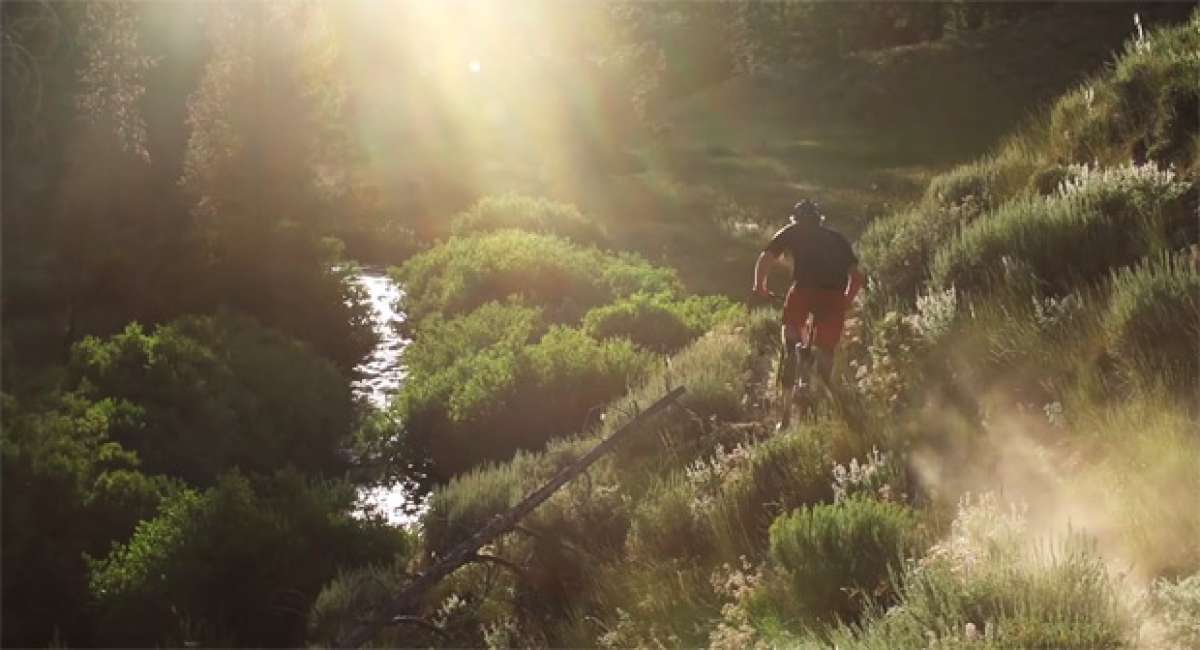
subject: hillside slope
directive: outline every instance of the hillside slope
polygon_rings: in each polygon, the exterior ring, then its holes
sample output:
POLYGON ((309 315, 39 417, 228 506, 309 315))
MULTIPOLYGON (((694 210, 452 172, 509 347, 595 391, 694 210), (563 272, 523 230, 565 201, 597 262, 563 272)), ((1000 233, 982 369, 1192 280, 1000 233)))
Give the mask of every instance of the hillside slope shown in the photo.
MULTIPOLYGON (((773 434, 768 400, 777 317, 771 310, 727 315, 711 332, 676 354, 608 408, 604 420, 576 437, 552 439, 545 448, 460 474, 435 493, 421 533, 425 559, 476 529, 672 385, 688 387, 681 412, 660 419, 538 509, 523 526, 487 549, 505 562, 468 565, 429 596, 424 610, 439 632, 399 625, 377 641, 387 645, 710 647, 1195 647, 1200 641, 1200 519, 1192 498, 1200 489, 1200 444, 1195 437, 1200 368, 1200 267, 1193 252, 1200 243, 1196 196, 1200 138, 1192 116, 1200 96, 1200 13, 1188 23, 1131 42, 1117 64, 1058 99, 1045 118, 1007 140, 991 155, 934 179, 917 205, 875 223, 862 241, 863 258, 876 282, 847 332, 839 385, 816 419, 773 434)), ((325 639, 422 563, 373 568, 347 574, 327 587, 311 616, 315 638, 325 639)))

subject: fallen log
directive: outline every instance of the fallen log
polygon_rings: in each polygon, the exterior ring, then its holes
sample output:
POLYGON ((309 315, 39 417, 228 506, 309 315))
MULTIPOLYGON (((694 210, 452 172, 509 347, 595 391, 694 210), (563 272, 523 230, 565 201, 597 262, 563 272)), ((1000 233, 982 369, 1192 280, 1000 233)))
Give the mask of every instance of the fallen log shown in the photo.
POLYGON ((358 648, 377 634, 380 628, 399 618, 411 618, 410 611, 418 605, 423 594, 459 567, 477 559, 479 550, 502 534, 511 530, 525 517, 567 483, 581 473, 644 422, 669 406, 686 391, 682 386, 672 390, 615 431, 586 454, 562 469, 544 485, 528 495, 508 512, 497 516, 466 540, 453 547, 432 565, 418 575, 399 593, 387 603, 375 610, 336 641, 337 647, 358 648))

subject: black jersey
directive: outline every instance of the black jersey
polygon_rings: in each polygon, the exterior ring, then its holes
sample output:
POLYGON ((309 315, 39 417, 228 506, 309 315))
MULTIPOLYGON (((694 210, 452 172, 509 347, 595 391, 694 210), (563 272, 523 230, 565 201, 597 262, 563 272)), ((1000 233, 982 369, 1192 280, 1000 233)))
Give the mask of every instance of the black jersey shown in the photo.
POLYGON ((792 258, 794 285, 800 288, 827 289, 842 290, 846 287, 850 268, 858 263, 849 241, 839 233, 823 226, 808 226, 792 223, 778 231, 764 250, 776 255, 787 252, 792 258))

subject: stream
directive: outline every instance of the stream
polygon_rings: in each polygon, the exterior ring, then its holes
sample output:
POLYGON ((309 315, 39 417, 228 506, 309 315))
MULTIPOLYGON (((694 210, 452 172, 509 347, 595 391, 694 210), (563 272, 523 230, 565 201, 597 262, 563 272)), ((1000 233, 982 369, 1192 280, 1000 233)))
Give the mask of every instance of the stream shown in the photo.
MULTIPOLYGON (((380 339, 368 357, 356 367, 352 384, 353 394, 364 401, 371 410, 385 410, 391 398, 401 387, 406 375, 406 369, 403 363, 403 351, 411 341, 400 335, 398 327, 405 319, 405 315, 396 309, 402 290, 382 268, 363 267, 351 277, 351 282, 365 290, 371 310, 372 327, 380 339)), ((359 494, 361 505, 379 512, 394 526, 415 526, 426 507, 427 495, 415 478, 389 484, 361 488, 359 494)))

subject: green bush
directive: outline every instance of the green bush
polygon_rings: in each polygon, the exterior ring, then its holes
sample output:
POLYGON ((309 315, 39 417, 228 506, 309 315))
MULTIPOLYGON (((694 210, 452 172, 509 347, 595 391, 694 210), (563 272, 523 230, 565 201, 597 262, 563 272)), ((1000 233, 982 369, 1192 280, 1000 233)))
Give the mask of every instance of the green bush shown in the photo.
POLYGON ((894 591, 890 583, 891 574, 901 568, 901 561, 916 548, 918 521, 912 510, 903 505, 859 496, 846 499, 836 504, 821 504, 807 507, 779 517, 772 523, 769 534, 771 559, 791 578, 792 596, 810 615, 848 620, 860 612, 867 600, 882 600, 894 591))
POLYGON ((683 346, 696 335, 670 303, 642 294, 638 294, 611 304, 592 309, 583 317, 583 329, 596 339, 619 338, 627 339, 641 346, 661 352, 671 352, 683 346))
POLYGON ((583 317, 583 329, 597 339, 614 338, 625 338, 641 346, 660 352, 674 352, 701 334, 710 330, 718 321, 735 319, 740 309, 728 299, 720 296, 693 296, 683 300, 673 300, 662 295, 653 296, 640 293, 591 310, 583 317))
POLYGON ((932 179, 925 194, 925 204, 948 208, 954 207, 972 200, 986 206, 994 206, 992 187, 996 177, 995 161, 984 159, 955 168, 932 179))
POLYGON ((176 476, 198 485, 212 484, 218 474, 232 467, 264 474, 289 463, 308 473, 334 473, 343 467, 340 450, 351 430, 352 404, 348 382, 331 363, 315 355, 306 346, 240 316, 226 313, 213 317, 187 317, 147 333, 135 323, 106 341, 90 336, 73 347, 71 369, 85 385, 93 387, 97 395, 128 401, 143 411, 142 423, 114 431, 113 438, 139 455, 147 472, 176 476))
POLYGON ((1192 260, 1185 256, 1170 257, 1164 256, 1117 272, 1113 277, 1110 303, 1103 325, 1107 335, 1109 353, 1144 381, 1151 383, 1161 382, 1184 389, 1200 387, 1200 273, 1192 260))
POLYGON ((578 330, 555 326, 537 342, 526 346, 515 341, 502 341, 478 351, 466 350, 452 363, 428 374, 410 376, 393 405, 409 442, 429 451, 438 474, 447 477, 487 459, 504 459, 518 449, 536 448, 554 436, 578 432, 585 424, 589 413, 623 392, 629 384, 647 373, 654 358, 622 340, 599 342, 578 330))
POLYGON ((585 216, 573 205, 560 203, 543 198, 537 198, 515 194, 483 197, 470 208, 454 217, 451 224, 451 233, 456 236, 510 229, 520 230, 560 236, 578 243, 600 245, 608 241, 604 229, 595 221, 585 216))
POLYGON ((1098 281, 1113 267, 1131 264, 1170 245, 1168 234, 1187 209, 1183 198, 1190 185, 1175 179, 1174 174, 1151 166, 1128 165, 1104 170, 1080 169, 1080 176, 1053 197, 1023 199, 1007 203, 988 218, 976 221, 937 252, 931 266, 931 280, 935 286, 976 290, 1012 279, 1005 276, 1019 266, 1027 268, 1039 282, 1047 284, 1054 292, 1065 293, 1079 283, 1098 281))
POLYGON ((214 487, 202 493, 185 490, 165 500, 157 517, 141 523, 129 542, 115 546, 105 559, 91 561, 90 590, 95 603, 98 642, 113 646, 183 645, 190 642, 208 645, 299 646, 305 641, 307 611, 322 586, 336 575, 340 568, 388 560, 408 550, 405 535, 378 522, 357 520, 350 515, 355 490, 347 484, 309 483, 294 471, 284 471, 257 486, 238 474, 225 474, 214 487))
POLYGON ((725 469, 720 489, 711 502, 704 521, 721 556, 732 562, 741 556, 757 557, 764 555, 767 532, 773 520, 782 513, 805 505, 832 500, 833 492, 827 469, 830 465, 827 451, 809 429, 795 429, 750 447, 745 460, 725 469))
POLYGON ((681 287, 674 271, 651 265, 636 255, 605 253, 593 248, 582 248, 558 237, 508 230, 452 239, 412 258, 402 267, 393 270, 393 276, 405 289, 404 308, 410 320, 420 328, 424 319, 437 313, 449 317, 470 311, 488 302, 517 296, 527 304, 542 307, 549 322, 576 322, 587 309, 636 292, 675 294, 681 287))

